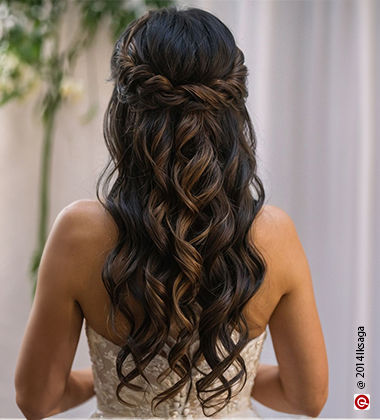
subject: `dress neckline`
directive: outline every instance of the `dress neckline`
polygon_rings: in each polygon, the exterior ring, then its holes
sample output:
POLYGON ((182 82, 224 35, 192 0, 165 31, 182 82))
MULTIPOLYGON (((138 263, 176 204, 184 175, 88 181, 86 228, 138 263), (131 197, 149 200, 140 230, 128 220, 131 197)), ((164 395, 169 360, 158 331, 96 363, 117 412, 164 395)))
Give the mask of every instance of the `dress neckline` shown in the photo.
MULTIPOLYGON (((85 323, 85 330, 90 331, 99 338, 103 340, 109 344, 110 345, 116 348, 121 349, 121 346, 118 345, 114 343, 99 333, 87 323, 87 320, 85 323)), ((267 330, 265 329, 261 334, 249 340, 243 350, 244 350, 248 347, 254 343, 261 341, 259 340, 265 338, 267 334, 267 330)))

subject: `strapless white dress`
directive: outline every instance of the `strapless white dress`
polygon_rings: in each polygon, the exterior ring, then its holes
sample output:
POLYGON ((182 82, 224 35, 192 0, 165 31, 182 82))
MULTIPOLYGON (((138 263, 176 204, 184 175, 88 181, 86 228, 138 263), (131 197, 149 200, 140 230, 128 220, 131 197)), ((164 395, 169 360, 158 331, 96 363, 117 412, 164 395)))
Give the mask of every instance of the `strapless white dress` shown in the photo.
MULTIPOLYGON (((192 388, 189 399, 185 404, 187 390, 187 386, 172 399, 165 401, 156 408, 156 417, 151 411, 151 401, 154 396, 175 383, 179 378, 173 371, 159 384, 156 379, 158 375, 168 367, 168 361, 160 355, 156 355, 149 365, 145 368, 144 372, 151 383, 151 387, 147 387, 146 381, 139 376, 134 382, 146 388, 146 392, 136 392, 124 387, 120 394, 123 399, 133 403, 137 407, 129 407, 119 402, 116 395, 116 388, 119 382, 116 370, 116 357, 121 348, 98 333, 86 323, 85 327, 94 378, 94 387, 96 395, 97 407, 96 411, 91 414, 89 418, 112 418, 155 419, 159 418, 168 419, 203 419, 210 418, 204 415, 199 401, 196 396, 195 385, 192 388)), ((264 341, 267 335, 266 329, 262 334, 255 338, 250 340, 240 354, 244 359, 247 371, 247 381, 242 391, 232 398, 225 408, 211 418, 261 418, 252 403, 251 391, 254 381, 264 341)), ((128 356, 124 364, 127 372, 135 365, 130 354, 128 356)), ((236 374, 236 367, 231 365, 224 375, 229 378, 236 374)), ((211 369, 203 358, 200 364, 200 369, 207 372, 211 369)), ((202 377, 200 373, 194 370, 193 382, 202 377)))

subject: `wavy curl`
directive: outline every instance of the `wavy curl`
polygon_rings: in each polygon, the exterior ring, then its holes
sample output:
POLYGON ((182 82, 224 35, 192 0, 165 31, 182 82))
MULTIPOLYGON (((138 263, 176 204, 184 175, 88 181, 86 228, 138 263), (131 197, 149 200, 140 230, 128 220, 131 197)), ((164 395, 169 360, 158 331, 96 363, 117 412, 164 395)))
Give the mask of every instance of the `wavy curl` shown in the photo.
POLYGON ((102 278, 112 304, 109 316, 112 328, 117 333, 115 318, 117 312, 122 314, 130 328, 129 335, 117 358, 116 367, 120 382, 116 392, 120 402, 132 405, 120 397, 122 387, 143 391, 142 387, 131 382, 140 375, 148 382, 143 370, 156 355, 163 352, 165 344, 170 344, 170 351, 166 352, 169 369, 159 375, 159 381, 172 370, 181 378, 173 386, 157 395, 152 402, 152 412, 164 401, 175 396, 184 386, 192 387, 192 373, 203 356, 212 370, 195 383, 197 395, 205 415, 210 416, 222 410, 232 397, 232 387, 241 383, 240 392, 246 381, 246 367, 240 353, 248 341, 248 326, 242 310, 262 284, 266 268, 265 260, 249 239, 251 224, 265 202, 264 188, 256 169, 256 137, 245 103, 247 95, 247 72, 242 51, 236 46, 233 36, 226 26, 214 15, 197 8, 181 10, 170 7, 150 11, 129 25, 116 43, 111 58, 111 78, 114 88, 104 116, 104 138, 111 157, 96 183, 97 198, 116 221, 119 233, 117 244, 107 257, 102 273, 102 278), (136 366, 128 373, 123 373, 123 363, 130 353, 136 366), (234 363, 239 372, 229 381, 223 374, 234 363), (137 315, 131 300, 142 310, 142 322, 136 326, 137 315), (169 334, 171 325, 175 325, 179 330, 175 338, 169 334), (232 339, 232 330, 240 332, 238 342, 232 339), (98 194, 102 179, 104 203, 98 194), (197 340, 196 352, 190 353, 190 347, 197 340), (217 407, 211 415, 205 411, 217 407))

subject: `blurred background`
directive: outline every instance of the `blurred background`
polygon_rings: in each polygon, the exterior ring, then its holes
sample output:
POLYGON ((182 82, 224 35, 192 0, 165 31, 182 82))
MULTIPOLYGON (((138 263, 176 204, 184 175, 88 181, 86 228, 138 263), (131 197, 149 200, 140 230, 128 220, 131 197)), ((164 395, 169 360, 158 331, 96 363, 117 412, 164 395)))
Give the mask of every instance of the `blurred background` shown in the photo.
MULTIPOLYGON (((266 186, 267 202, 283 208, 293 219, 310 264, 316 298, 328 351, 330 384, 329 398, 319 417, 380 417, 380 358, 379 310, 380 234, 380 136, 380 0, 207 0, 182 1, 175 2, 182 7, 191 6, 203 8, 218 16, 231 30, 244 53, 250 74, 248 106, 258 139, 259 172, 266 186), (356 387, 355 369, 358 326, 365 326, 365 389, 361 391, 356 387), (371 394, 371 409, 366 412, 353 410, 353 394, 363 393, 371 394)), ((15 403, 13 378, 16 361, 32 301, 33 278, 43 242, 57 214, 68 204, 78 199, 95 198, 95 180, 108 159, 102 135, 102 117, 111 93, 111 83, 107 81, 113 38, 127 20, 160 3, 138 0, 122 2, 112 1, 73 1, 0 1, 0 194, 1 198, 0 213, 0 417, 23 417, 15 403), (54 52, 66 48, 71 52, 66 63, 54 52), (32 21, 34 34, 25 38, 25 30, 32 21), (42 62, 42 46, 48 59, 42 62), (75 38, 76 28, 83 37, 75 38), (16 19, 26 14, 26 21, 16 19)), ((73 368, 88 367, 90 363, 85 335, 83 330, 73 368)), ((90 402, 55 417, 88 417, 95 407, 94 397, 90 402)), ((269 333, 260 359, 264 363, 277 364, 269 333)), ((255 402, 261 417, 298 417, 275 412, 255 402)))

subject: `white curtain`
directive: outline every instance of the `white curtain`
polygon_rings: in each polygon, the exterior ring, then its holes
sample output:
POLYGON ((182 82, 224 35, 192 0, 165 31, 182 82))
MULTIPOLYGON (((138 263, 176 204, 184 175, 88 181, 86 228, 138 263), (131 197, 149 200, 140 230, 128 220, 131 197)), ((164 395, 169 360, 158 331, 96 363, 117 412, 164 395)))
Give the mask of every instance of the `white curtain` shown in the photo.
MULTIPOLYGON (((215 14, 230 27, 245 54, 249 72, 249 108, 258 138, 259 168, 267 190, 267 201, 284 209, 293 218, 310 264, 316 297, 329 357, 330 388, 329 399, 320 417, 380 417, 380 349, 379 308, 380 288, 379 275, 380 205, 379 161, 380 157, 379 138, 380 1, 362 0, 266 1, 232 0, 182 1, 181 5, 201 7, 215 14), (353 394, 360 393, 355 384, 355 353, 358 325, 363 325, 367 333, 365 347, 365 393, 372 395, 371 411, 353 411, 353 394)), ((20 417, 14 401, 13 374, 16 357, 28 315, 30 302, 27 278, 27 270, 36 232, 37 208, 36 200, 41 132, 37 118, 31 116, 33 103, 12 104, 0 110, 0 188, 2 199, 0 223, 1 235, 0 265, 2 290, 0 294, 0 417, 20 417)), ((91 124, 82 126, 77 116, 87 109, 86 102, 61 111, 57 127, 53 156, 51 223, 62 208, 75 199, 94 197, 95 179, 106 159, 101 130, 101 119, 111 90, 105 81, 108 76, 111 47, 104 33, 80 62, 75 77, 84 80, 84 88, 99 99, 100 112, 91 124)), ((89 362, 85 339, 82 334, 73 368, 87 367, 89 362)), ((86 417, 95 405, 92 399, 88 404, 66 412, 57 417, 86 417)), ((269 335, 262 356, 263 363, 277 363, 269 335)), ((265 408, 257 403, 258 411, 264 417, 288 417, 265 408)))

